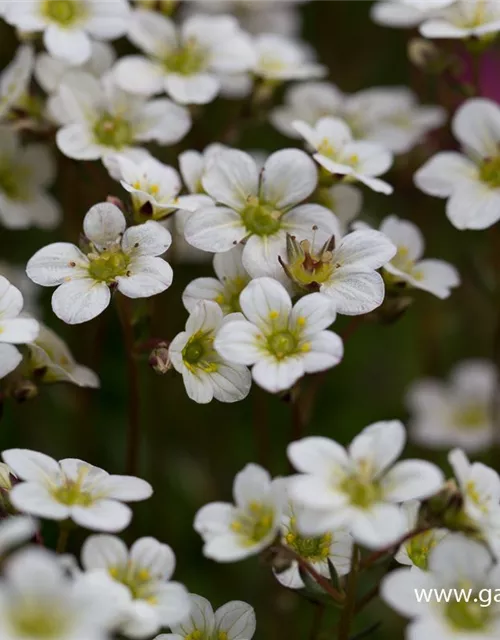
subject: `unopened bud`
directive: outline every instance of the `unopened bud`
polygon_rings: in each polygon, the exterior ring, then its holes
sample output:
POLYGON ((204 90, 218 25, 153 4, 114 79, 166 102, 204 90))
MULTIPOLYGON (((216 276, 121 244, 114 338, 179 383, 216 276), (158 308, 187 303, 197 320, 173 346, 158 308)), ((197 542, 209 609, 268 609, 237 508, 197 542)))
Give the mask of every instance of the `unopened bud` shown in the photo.
POLYGON ((151 367, 157 374, 162 375, 166 374, 172 367, 172 364, 169 356, 168 343, 166 342, 161 342, 151 351, 148 362, 151 367))

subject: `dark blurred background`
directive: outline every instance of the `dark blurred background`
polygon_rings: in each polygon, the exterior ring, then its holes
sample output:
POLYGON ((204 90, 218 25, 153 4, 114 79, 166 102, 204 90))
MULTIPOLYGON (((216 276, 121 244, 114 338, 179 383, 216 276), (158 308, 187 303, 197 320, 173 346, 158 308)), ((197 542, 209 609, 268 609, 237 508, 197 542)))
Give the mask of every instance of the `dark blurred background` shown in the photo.
MULTIPOLYGON (((146 353, 140 363, 142 445, 140 453, 140 475, 152 483, 156 492, 150 500, 134 507, 135 518, 123 537, 129 542, 142 535, 152 535, 174 547, 178 563, 175 578, 185 583, 191 591, 207 597, 216 607, 232 599, 246 600, 257 609, 257 639, 286 638, 290 640, 309 638, 314 607, 300 596, 279 586, 258 558, 224 566, 205 559, 201 553, 201 540, 192 528, 193 516, 202 505, 213 500, 230 500, 233 477, 249 461, 265 465, 274 476, 287 473, 286 446, 293 434, 290 403, 254 388, 246 400, 235 405, 197 405, 186 397, 181 376, 173 372, 159 377, 148 366, 146 353)), ((409 155, 399 159, 387 179, 396 187, 394 196, 382 196, 366 191, 362 218, 375 222, 392 213, 417 222, 427 241, 426 256, 446 259, 458 266, 464 283, 445 303, 426 293, 415 293, 413 306, 395 323, 360 322, 348 339, 344 361, 324 378, 311 378, 301 383, 301 392, 310 398, 312 385, 318 392, 303 433, 325 435, 347 444, 365 425, 383 418, 406 418, 404 396, 409 382, 426 375, 444 376, 455 363, 467 357, 493 357, 498 313, 498 296, 488 292, 488 279, 498 264, 499 230, 457 232, 445 218, 443 201, 425 196, 412 186, 412 174, 441 142, 452 143, 446 131, 435 135, 409 155)), ((44 321, 66 339, 78 361, 95 369, 103 382, 99 391, 82 390, 69 385, 43 386, 38 397, 22 405, 7 403, 0 425, 1 448, 26 447, 58 457, 80 457, 113 473, 124 473, 128 392, 121 330, 114 305, 93 322, 73 327, 65 326, 50 310, 50 289, 41 292, 44 321)), ((445 97, 447 108, 455 106, 454 98, 449 100, 439 78, 426 79, 408 62, 407 45, 414 32, 378 27, 369 19, 370 1, 313 1, 303 6, 304 38, 317 50, 319 60, 330 68, 330 79, 347 93, 378 85, 410 85, 425 103, 445 97)), ((64 223, 54 232, 0 230, 0 260, 24 265, 37 249, 56 240, 77 242, 87 208, 111 194, 126 197, 120 185, 110 180, 100 163, 77 163, 56 152, 60 172, 54 190, 64 207, 64 223)), ((174 286, 146 305, 150 320, 150 337, 170 339, 183 328, 187 315, 180 300, 183 289, 194 277, 212 274, 210 265, 174 265, 174 286)), ((202 148, 207 143, 216 141, 235 105, 223 100, 208 107, 181 148, 202 148)), ((382 620, 372 638, 401 637, 402 622, 376 599, 357 623, 356 631, 382 620)), ((295 145, 266 124, 247 130, 238 147, 270 151, 295 145)), ((3 67, 9 62, 17 45, 14 32, 3 21, 0 25, 0 54, 3 67)), ((432 454, 409 446, 405 455, 421 455, 436 460, 449 473, 445 454, 432 454)), ((329 609, 321 638, 334 638, 335 611, 329 609)), ((160 159, 175 165, 178 149, 153 149, 160 159)), ((353 328, 348 318, 339 318, 335 328, 340 333, 353 328)), ((77 552, 84 532, 74 535, 69 546, 77 552)), ((125 41, 118 43, 118 51, 129 51, 130 45, 125 41)), ((50 541, 56 532, 47 524, 46 537, 50 541)), ((494 452, 483 459, 495 465, 494 452)))

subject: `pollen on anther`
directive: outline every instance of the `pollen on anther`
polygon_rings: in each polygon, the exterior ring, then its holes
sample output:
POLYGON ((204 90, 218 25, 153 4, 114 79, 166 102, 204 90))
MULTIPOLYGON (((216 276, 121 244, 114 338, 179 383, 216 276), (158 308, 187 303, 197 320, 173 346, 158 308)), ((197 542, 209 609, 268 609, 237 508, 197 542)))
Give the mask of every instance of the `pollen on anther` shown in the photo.
POLYGON ((138 248, 139 246, 139 242, 137 242, 134 244, 134 248, 138 248))
POLYGON ((75 268, 76 264, 74 261, 70 261, 69 264, 69 266, 73 268, 74 266, 75 268))

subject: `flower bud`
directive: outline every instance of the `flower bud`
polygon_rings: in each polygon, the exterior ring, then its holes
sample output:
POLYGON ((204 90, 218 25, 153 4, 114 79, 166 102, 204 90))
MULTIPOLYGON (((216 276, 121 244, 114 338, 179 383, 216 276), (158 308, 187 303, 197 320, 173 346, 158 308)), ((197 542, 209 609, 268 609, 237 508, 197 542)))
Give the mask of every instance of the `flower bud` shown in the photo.
POLYGON ((172 364, 170 360, 168 346, 168 342, 161 342, 151 351, 148 362, 151 367, 157 374, 162 375, 166 374, 172 367, 172 364))

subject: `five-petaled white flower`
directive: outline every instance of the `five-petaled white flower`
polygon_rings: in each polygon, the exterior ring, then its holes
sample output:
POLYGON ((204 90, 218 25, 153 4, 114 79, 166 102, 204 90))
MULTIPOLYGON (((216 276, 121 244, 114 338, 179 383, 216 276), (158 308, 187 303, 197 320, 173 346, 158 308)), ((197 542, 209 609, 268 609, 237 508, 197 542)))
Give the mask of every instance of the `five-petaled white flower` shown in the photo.
POLYGON ((44 229, 51 229, 58 224, 60 217, 60 205, 46 190, 54 181, 56 172, 55 163, 48 147, 40 144, 32 144, 22 147, 17 133, 4 127, 0 127, 0 223, 4 226, 11 229, 24 229, 34 226, 44 229))
POLYGON ((231 601, 214 611, 209 601, 201 596, 190 593, 191 609, 189 617, 182 624, 170 625, 172 633, 159 635, 155 640, 185 640, 189 638, 193 640, 251 640, 255 632, 256 624, 255 611, 250 605, 241 601, 231 601))
POLYGON ((217 253, 227 251, 246 238, 242 259, 244 267, 252 277, 269 276, 282 280, 287 280, 277 258, 285 253, 287 233, 301 236, 315 227, 329 234, 338 235, 339 231, 337 220, 331 211, 319 205, 309 204, 300 205, 317 187, 317 170, 313 162, 304 152, 294 149, 286 149, 272 154, 261 171, 251 155, 238 150, 225 150, 216 155, 204 175, 202 181, 204 189, 220 206, 202 208, 190 215, 185 227, 185 237, 189 243, 200 249, 217 253))
POLYGON ((225 315, 240 311, 239 298, 241 292, 251 279, 243 265, 242 260, 243 247, 239 245, 229 251, 215 255, 213 259, 213 268, 217 277, 204 277, 193 280, 185 289, 182 296, 183 304, 188 311, 192 312, 199 301, 206 300, 211 300, 218 303, 225 315))
MULTIPOLYGON (((426 571, 428 567, 430 553, 441 540, 448 534, 448 530, 440 528, 438 529, 434 528, 429 530, 418 533, 402 543, 394 558, 398 563, 408 566, 415 567, 420 570, 426 571)), ((416 531, 419 525, 418 518, 421 507, 421 503, 417 500, 410 500, 401 506, 402 512, 406 521, 406 532, 409 534, 416 531)))
POLYGON ((409 568, 397 569, 384 578, 381 585, 381 596, 389 606, 412 621, 406 632, 406 637, 415 640, 457 640, 461 639, 490 640, 500 635, 500 605, 496 599, 497 590, 500 579, 500 565, 494 564, 487 548, 478 541, 468 539, 460 534, 450 534, 435 547, 430 554, 428 571, 415 571, 409 568), (433 594, 451 593, 453 598, 437 599, 433 594), (432 594, 432 599, 418 598, 417 594, 432 594), (463 593, 469 597, 457 597, 463 593))
POLYGON ((107 640, 114 626, 122 605, 123 595, 111 580, 96 577, 90 580, 84 575, 73 578, 67 575, 59 556, 41 547, 31 547, 18 552, 7 560, 0 585, 0 635, 3 640, 73 640, 81 640, 86 637, 95 640, 107 640))
POLYGON ((219 562, 231 562, 240 560, 256 554, 272 544, 280 530, 283 501, 283 488, 281 480, 272 480, 268 472, 258 465, 249 464, 236 475, 233 486, 234 504, 219 502, 210 503, 199 510, 195 518, 194 527, 204 540, 203 555, 219 562))
POLYGON ((299 503, 322 511, 322 517, 310 520, 308 528, 314 533, 345 525, 359 543, 372 548, 379 548, 396 541, 405 533, 406 523, 398 503, 413 499, 424 499, 438 492, 443 483, 443 474, 436 466, 427 461, 410 459, 394 463, 402 452, 406 438, 405 427, 400 421, 385 421, 370 425, 354 438, 348 450, 336 442, 325 437, 309 437, 289 444, 288 455, 295 468, 304 475, 297 476, 291 485, 291 494, 299 503))
POLYGON ((397 248, 397 252, 391 261, 384 265, 387 281, 397 283, 405 283, 411 287, 429 292, 441 299, 449 298, 452 289, 460 285, 460 277, 455 267, 444 261, 433 259, 421 259, 425 248, 423 235, 418 227, 413 223, 407 220, 403 220, 392 214, 383 220, 380 227, 380 232, 387 236, 397 248))
POLYGON ((407 403, 411 412, 410 433, 413 440, 426 447, 439 449, 451 446, 457 446, 469 452, 475 452, 489 448, 495 440, 494 403, 498 381, 497 369, 492 362, 485 360, 466 360, 454 367, 448 383, 432 378, 419 379, 411 385, 407 393, 407 403))
POLYGON ((343 180, 358 181, 375 191, 390 195, 393 190, 392 186, 376 177, 388 172, 393 162, 392 154, 379 144, 362 140, 354 140, 350 128, 342 119, 327 117, 321 119, 313 126, 301 121, 294 122, 295 128, 312 148, 314 151, 313 158, 328 172, 334 175, 345 176, 343 180))
POLYGON ((0 275, 0 379, 13 371, 22 362, 22 355, 14 345, 32 342, 38 335, 40 329, 38 321, 20 316, 23 306, 23 297, 20 291, 5 278, 0 275))
POLYGON ((128 596, 121 615, 118 626, 119 631, 129 638, 146 638, 158 632, 161 627, 177 624, 187 618, 190 613, 191 604, 188 592, 182 584, 170 580, 175 568, 175 556, 170 546, 163 544, 150 536, 137 539, 129 550, 123 541, 116 536, 106 535, 93 535, 88 538, 82 548, 81 559, 83 567, 89 576, 105 573, 111 577, 113 581, 125 587, 128 596))
POLYGON ((252 69, 254 75, 268 81, 283 82, 294 80, 303 80, 325 76, 328 72, 326 67, 316 63, 310 59, 310 52, 301 42, 278 34, 264 33, 255 38, 256 61, 252 69))
POLYGON ((73 244, 60 242, 49 245, 38 251, 29 261, 27 267, 28 277, 41 286, 58 287, 52 297, 52 307, 56 315, 69 324, 78 324, 92 319, 98 315, 109 305, 111 297, 110 287, 115 287, 124 295, 131 298, 151 297, 164 291, 171 285, 173 274, 170 265, 160 257, 171 245, 171 234, 157 222, 151 221, 127 229, 124 214, 112 203, 100 203, 91 208, 84 218, 84 232, 91 245, 87 256, 73 244))
POLYGON ((179 142, 191 128, 191 119, 188 110, 167 99, 147 100, 141 97, 125 93, 116 87, 108 75, 101 80, 83 71, 73 71, 66 74, 57 92, 49 99, 48 110, 61 126, 56 135, 56 142, 61 152, 68 157, 79 160, 96 160, 112 154, 137 152, 137 144, 154 141, 164 145, 170 145, 179 142))
POLYGON ((102 2, 102 0, 24 0, 20 2, 8 2, 4 14, 5 20, 22 31, 31 32, 44 32, 44 43, 47 49, 53 56, 64 59, 73 64, 82 64, 91 57, 91 38, 98 40, 109 40, 117 38, 125 34, 128 27, 130 15, 129 6, 127 0, 114 0, 110 2, 102 2))
POLYGON ((439 152, 415 173, 414 179, 416 186, 424 192, 435 197, 447 198, 446 213, 452 224, 459 229, 485 229, 496 223, 500 218, 500 106, 487 99, 477 98, 466 101, 457 111, 452 122, 453 133, 461 144, 463 153, 455 152, 439 152))
POLYGON ((35 377, 45 383, 69 382, 81 387, 96 388, 100 386, 99 377, 91 369, 76 362, 67 345, 54 331, 44 325, 40 325, 40 332, 36 339, 27 345, 28 355, 26 366, 35 377))
POLYGON ((122 531, 131 521, 131 509, 124 503, 144 500, 152 496, 152 487, 144 480, 130 476, 111 475, 99 468, 77 459, 65 459, 58 462, 45 454, 24 449, 11 449, 3 452, 2 457, 20 480, 10 491, 9 497, 15 508, 24 513, 59 521, 70 519, 84 528, 100 531, 122 531))
POLYGON ((248 395, 251 385, 251 376, 247 367, 232 363, 224 358, 214 347, 214 341, 218 332, 224 325, 232 320, 230 315, 226 320, 218 303, 210 301, 201 301, 195 305, 187 321, 185 330, 177 335, 172 341, 169 348, 169 354, 172 364, 177 371, 182 374, 188 396, 193 400, 199 403, 208 403, 214 398, 222 402, 234 402, 242 400, 248 395))
POLYGON ((203 104, 213 101, 221 89, 220 74, 235 74, 247 71, 254 64, 255 52, 250 39, 239 27, 236 19, 231 16, 219 16, 196 15, 186 20, 178 30, 172 20, 152 11, 138 9, 134 13, 128 36, 133 43, 147 54, 149 58, 135 55, 122 58, 115 67, 114 76, 120 87, 129 92, 150 96, 164 91, 179 104, 203 104))
POLYGON ((305 374, 323 371, 337 365, 343 357, 343 344, 339 335, 326 330, 336 318, 335 307, 327 297, 317 292, 303 297, 292 308, 292 300, 283 285, 270 278, 258 278, 250 282, 240 295, 240 307, 246 319, 237 318, 228 322, 220 329, 215 340, 215 349, 228 361, 251 366, 253 379, 261 387, 273 393, 289 389, 305 374))
POLYGON ((9 114, 12 108, 18 105, 19 101, 23 98, 29 85, 33 71, 34 59, 34 52, 32 47, 28 45, 21 45, 17 50, 11 62, 2 72, 0 76, 0 121, 4 120, 9 114))

